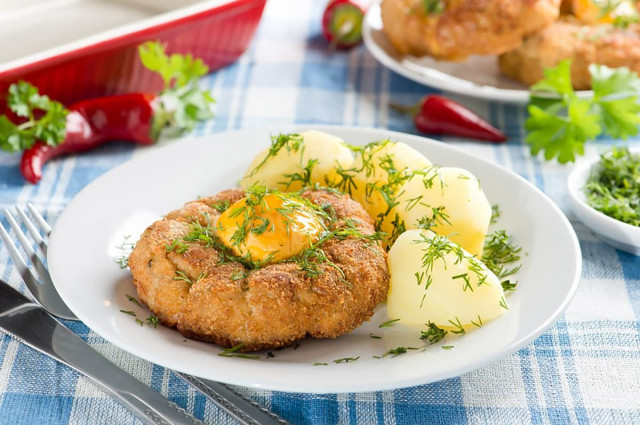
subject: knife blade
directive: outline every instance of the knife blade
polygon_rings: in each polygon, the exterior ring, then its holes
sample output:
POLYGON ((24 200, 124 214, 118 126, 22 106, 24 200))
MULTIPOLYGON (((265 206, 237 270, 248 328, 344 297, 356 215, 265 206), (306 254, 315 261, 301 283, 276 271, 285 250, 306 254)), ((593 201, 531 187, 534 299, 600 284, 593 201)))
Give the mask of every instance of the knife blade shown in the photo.
POLYGON ((0 329, 12 335, 27 345, 84 374, 100 385, 145 423, 166 425, 177 424, 205 424, 163 396, 110 362, 71 331, 55 319, 40 306, 31 301, 4 281, 0 280, 0 329))
POLYGON ((217 405, 237 420, 244 425, 289 425, 287 421, 248 398, 240 394, 230 387, 222 383, 199 378, 180 372, 175 373, 198 389, 217 405))

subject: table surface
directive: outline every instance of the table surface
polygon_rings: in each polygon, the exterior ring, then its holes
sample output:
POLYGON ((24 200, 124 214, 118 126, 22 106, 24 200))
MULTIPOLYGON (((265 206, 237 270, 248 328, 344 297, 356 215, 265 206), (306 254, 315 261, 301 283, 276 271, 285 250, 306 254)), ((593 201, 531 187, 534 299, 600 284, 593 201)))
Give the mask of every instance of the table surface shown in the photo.
MULTIPOLYGON (((583 257, 582 279, 574 299, 561 319, 533 343, 499 362, 452 379, 421 386, 380 392, 314 395, 239 388, 237 389, 295 424, 362 424, 471 423, 475 424, 582 423, 623 424, 640 423, 640 259, 604 245, 569 212, 565 181, 570 168, 531 157, 523 139, 524 107, 454 97, 506 131, 510 142, 499 146, 446 138, 442 140, 494 161, 536 184, 567 214, 579 238, 583 257)), ((327 124, 385 128, 414 134, 411 120, 388 110, 388 101, 410 105, 432 90, 414 83, 380 66, 363 46, 347 52, 329 52, 321 36, 319 24, 324 1, 277 0, 268 3, 262 23, 248 51, 236 63, 205 78, 202 82, 217 100, 217 118, 196 128, 193 135, 200 136, 232 129, 298 124, 327 124)), ((0 424, 126 424, 139 422, 93 383, 6 335, 0 335, 0 424)), ((53 221, 79 190, 108 170, 142 152, 144 148, 117 142, 82 155, 56 160, 47 165, 43 180, 37 185, 25 184, 18 172, 19 156, 0 152, 0 206, 4 208, 31 201, 53 221)), ((209 424, 234 424, 233 420, 170 371, 137 358, 104 341, 83 324, 75 322, 69 326, 103 355, 209 424)), ((0 277, 18 288, 25 290, 4 246, 0 244, 0 277)), ((613 143, 607 139, 590 143, 590 151, 603 150, 613 143)), ((639 145, 639 139, 627 141, 631 145, 639 145)))

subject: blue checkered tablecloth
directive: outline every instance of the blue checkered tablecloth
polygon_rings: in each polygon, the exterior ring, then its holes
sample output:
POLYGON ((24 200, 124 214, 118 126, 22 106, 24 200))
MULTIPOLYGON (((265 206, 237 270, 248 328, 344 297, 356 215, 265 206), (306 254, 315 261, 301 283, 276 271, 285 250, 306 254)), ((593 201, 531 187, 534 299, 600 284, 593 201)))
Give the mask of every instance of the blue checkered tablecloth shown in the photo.
MULTIPOLYGON (((570 168, 532 158, 523 142, 524 107, 455 97, 506 131, 510 142, 501 146, 444 138, 444 142, 451 143, 496 162, 530 180, 549 195, 569 217, 580 240, 584 266, 580 286, 569 308, 557 323, 527 347, 493 365, 448 380, 422 386, 381 392, 316 395, 237 389, 295 424, 550 424, 640 424, 640 258, 612 249, 595 238, 568 210, 565 181, 570 168)), ((268 3, 262 23, 249 50, 238 62, 205 78, 203 82, 218 101, 216 119, 196 127, 195 135, 205 135, 230 129, 310 123, 376 127, 414 133, 411 121, 388 110, 388 101, 412 105, 430 90, 382 68, 363 46, 348 52, 329 52, 321 37, 319 23, 324 1, 275 0, 268 3)), ((0 335, 0 424, 120 424, 139 423, 130 413, 85 378, 7 336, 0 335)), ((124 143, 114 143, 85 154, 57 160, 48 165, 43 179, 38 185, 25 184, 18 171, 19 156, 0 152, 0 207, 33 202, 52 222, 77 192, 97 177, 145 149, 124 143)), ((232 424, 236 422, 169 370, 141 360, 106 342, 82 323, 69 323, 70 328, 111 360, 209 424, 232 424)), ((4 246, 0 244, 0 277, 25 290, 4 246)), ((592 149, 607 147, 611 141, 603 140, 591 144, 592 149)), ((628 142, 638 146, 639 139, 628 142)))

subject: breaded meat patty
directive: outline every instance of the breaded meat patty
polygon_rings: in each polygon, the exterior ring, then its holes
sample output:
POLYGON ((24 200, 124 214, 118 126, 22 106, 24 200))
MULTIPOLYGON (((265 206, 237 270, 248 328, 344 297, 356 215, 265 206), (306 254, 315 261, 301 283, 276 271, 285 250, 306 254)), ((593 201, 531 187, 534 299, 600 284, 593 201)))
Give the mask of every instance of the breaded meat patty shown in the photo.
POLYGON ((338 236, 325 239, 300 262, 294 258, 253 268, 234 258, 224 249, 215 235, 215 221, 224 209, 246 195, 241 189, 234 189, 191 202, 148 227, 141 236, 129 258, 129 264, 139 298, 158 318, 162 324, 174 328, 187 337, 230 347, 241 345, 240 351, 251 351, 289 346, 307 335, 316 338, 335 338, 351 331, 372 316, 375 307, 385 299, 388 290, 389 278, 385 252, 371 235, 375 235, 372 221, 361 206, 346 195, 321 190, 305 191, 301 196, 332 214, 327 226, 329 231, 348 229, 338 236))
POLYGON ((420 56, 428 55, 442 60, 462 60, 471 55, 499 54, 510 50, 520 45, 524 36, 553 22, 559 15, 560 0, 383 0, 381 4, 381 12, 383 23, 383 30, 399 53, 420 56))
POLYGON ((582 90, 591 88, 591 77, 588 67, 592 64, 599 64, 611 67, 627 67, 636 72, 640 72, 640 24, 631 25, 627 28, 618 28, 612 25, 585 25, 574 19, 567 17, 526 38, 522 46, 499 57, 500 68, 503 73, 528 85, 533 85, 544 77, 544 69, 555 66, 564 59, 571 59, 571 73, 574 89, 582 90))

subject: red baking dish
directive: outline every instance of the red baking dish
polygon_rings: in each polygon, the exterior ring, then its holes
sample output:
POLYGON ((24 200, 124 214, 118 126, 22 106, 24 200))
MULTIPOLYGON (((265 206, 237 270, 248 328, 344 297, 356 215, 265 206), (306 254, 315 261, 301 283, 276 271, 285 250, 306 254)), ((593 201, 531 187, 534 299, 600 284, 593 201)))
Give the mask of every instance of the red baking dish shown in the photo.
MULTIPOLYGON (((158 40, 166 44, 168 53, 190 53, 203 59, 213 71, 236 60, 246 49, 260 21, 266 0, 22 0, 8 2, 0 15, 0 39, 4 43, 0 53, 0 93, 6 93, 9 85, 19 80, 29 81, 50 97, 67 104, 83 99, 129 92, 156 92, 162 88, 161 78, 144 70, 138 58, 137 46, 145 41, 158 40)), ((6 106, 0 102, 0 110, 6 106)))

